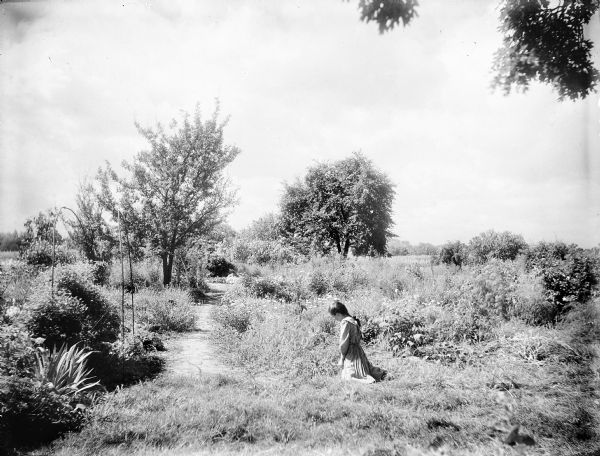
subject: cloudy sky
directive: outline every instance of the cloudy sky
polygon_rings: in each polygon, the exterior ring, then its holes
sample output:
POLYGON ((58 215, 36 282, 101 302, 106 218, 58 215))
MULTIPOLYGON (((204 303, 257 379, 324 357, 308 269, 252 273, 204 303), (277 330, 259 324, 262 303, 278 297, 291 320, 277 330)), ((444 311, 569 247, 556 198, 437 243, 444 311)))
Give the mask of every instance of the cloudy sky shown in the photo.
MULTIPOLYGON (((241 198, 228 219, 233 228, 242 228, 258 216, 277 209, 284 183, 303 175, 307 167, 318 161, 338 160, 360 149, 395 182, 394 230, 403 240, 438 243, 456 239, 465 241, 488 228, 522 233, 528 242, 559 239, 591 247, 600 243, 600 140, 598 96, 589 97, 585 102, 558 101, 551 89, 534 84, 527 94, 514 93, 507 97, 490 89, 492 57, 499 44, 497 0, 423 0, 416 20, 408 27, 380 36, 375 25, 360 23, 356 0, 248 1, 121 0, 0 3, 0 231, 20 229, 26 218, 55 205, 72 206, 79 181, 93 176, 106 159, 117 167, 146 146, 134 126, 135 121, 148 126, 178 117, 198 104, 208 117, 218 97, 223 113, 230 116, 225 138, 243 151, 227 171, 241 198)), ((589 31, 600 46, 600 19, 596 16, 589 31)))

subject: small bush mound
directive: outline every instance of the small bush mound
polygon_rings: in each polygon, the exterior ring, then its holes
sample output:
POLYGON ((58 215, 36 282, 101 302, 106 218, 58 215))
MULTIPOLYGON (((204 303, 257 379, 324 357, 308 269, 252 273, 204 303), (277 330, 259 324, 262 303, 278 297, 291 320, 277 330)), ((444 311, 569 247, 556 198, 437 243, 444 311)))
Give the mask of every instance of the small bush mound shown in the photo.
POLYGON ((195 325, 195 314, 193 310, 191 299, 188 293, 180 289, 172 288, 160 292, 148 289, 140 291, 137 296, 136 307, 138 310, 138 315, 139 321, 153 331, 163 332, 167 331, 182 332, 194 330, 195 325))
POLYGON ((500 233, 490 230, 472 238, 469 243, 468 250, 469 262, 477 264, 482 264, 493 258, 504 261, 515 260, 518 255, 525 252, 527 248, 527 244, 521 235, 514 234, 507 231, 500 233))
POLYGON ((80 430, 84 420, 83 409, 77 405, 86 399, 77 396, 60 394, 48 384, 41 385, 32 378, 20 377, 8 377, 0 376, 0 451, 5 450, 7 454, 11 448, 25 446, 33 446, 50 441, 70 431, 80 430))
POLYGON ((242 305, 229 304, 231 305, 224 305, 216 308, 212 315, 216 323, 225 328, 229 328, 234 330, 238 333, 242 333, 248 330, 251 324, 251 313, 249 309, 242 305))
MULTIPOLYGON (((109 350, 102 353, 95 353, 91 355, 90 360, 94 367, 94 372, 101 380, 102 385, 110 390, 120 385, 130 385, 141 380, 152 379, 162 371, 165 363, 164 359, 154 354, 155 350, 149 347, 136 335, 136 340, 132 342, 128 340, 124 345, 120 340, 110 345, 109 350)), ((156 343, 156 339, 152 339, 152 343, 156 343)))
POLYGON ((282 277, 269 276, 265 277, 247 274, 244 274, 241 281, 242 285, 252 297, 279 300, 286 302, 290 302, 297 301, 306 297, 307 292, 302 282, 298 280, 287 280, 282 277))
POLYGON ((235 266, 225 258, 220 256, 214 256, 209 259, 207 266, 207 269, 213 277, 225 277, 234 272, 235 272, 235 266))
MULTIPOLYGON (((36 240, 27 246, 27 248, 21 252, 21 256, 27 264, 35 266, 51 266, 53 261, 53 250, 52 243, 44 240, 36 240)), ((54 251, 54 264, 57 265, 68 264, 72 263, 76 260, 76 256, 74 252, 67 249, 62 245, 56 245, 54 251)))
POLYGON ((48 348, 65 344, 71 345, 81 341, 85 346, 94 350, 101 349, 103 344, 113 342, 117 339, 120 323, 120 318, 115 307, 111 305, 98 288, 91 281, 74 271, 67 268, 56 270, 56 291, 53 297, 48 296, 47 279, 40 285, 32 297, 32 314, 27 326, 35 337, 43 337, 48 348))
POLYGON ((447 265, 454 265, 461 268, 467 257, 467 246, 458 240, 454 242, 448 242, 442 246, 438 257, 440 262, 447 265))

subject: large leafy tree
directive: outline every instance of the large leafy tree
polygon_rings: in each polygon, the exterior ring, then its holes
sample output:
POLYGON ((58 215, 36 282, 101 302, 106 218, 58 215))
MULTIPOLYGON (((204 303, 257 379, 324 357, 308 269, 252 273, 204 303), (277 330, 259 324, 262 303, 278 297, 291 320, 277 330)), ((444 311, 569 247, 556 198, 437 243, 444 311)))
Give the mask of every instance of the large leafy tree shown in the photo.
POLYGON ((287 185, 281 203, 281 227, 291 241, 297 244, 309 244, 313 249, 324 252, 336 251, 346 257, 352 247, 354 254, 386 253, 386 238, 391 235, 388 228, 392 225, 391 210, 394 194, 393 185, 387 176, 375 168, 372 162, 359 153, 355 153, 352 157, 330 164, 319 164, 309 169, 303 180, 287 185))
MULTIPOLYGON (((593 92, 599 79, 599 72, 593 65, 591 55, 593 43, 584 37, 584 27, 600 7, 600 0, 502 0, 500 10, 500 30, 503 34, 503 47, 497 51, 494 64, 495 77, 492 84, 508 93, 514 88, 527 89, 531 80, 535 80, 549 84, 557 91, 561 100, 566 97, 572 99, 583 98, 593 92)), ((359 8, 362 21, 377 23, 381 33, 391 30, 401 22, 406 27, 417 15, 418 2, 414 0, 359 0, 359 8)))
POLYGON ((102 190, 100 196, 101 205, 112 212, 113 219, 120 218, 129 236, 145 239, 150 249, 162 259, 163 282, 166 286, 171 282, 174 258, 176 250, 186 245, 187 241, 206 234, 223 221, 226 209, 235 202, 235 197, 223 172, 240 152, 237 147, 225 144, 223 132, 227 121, 219 121, 219 110, 218 105, 212 117, 204 121, 197 107, 193 117, 185 113, 180 121, 173 119, 167 132, 160 123, 154 128, 144 128, 136 124, 139 132, 150 144, 150 150, 139 152, 132 163, 123 162, 122 166, 128 175, 121 178, 108 164, 98 175, 102 190))

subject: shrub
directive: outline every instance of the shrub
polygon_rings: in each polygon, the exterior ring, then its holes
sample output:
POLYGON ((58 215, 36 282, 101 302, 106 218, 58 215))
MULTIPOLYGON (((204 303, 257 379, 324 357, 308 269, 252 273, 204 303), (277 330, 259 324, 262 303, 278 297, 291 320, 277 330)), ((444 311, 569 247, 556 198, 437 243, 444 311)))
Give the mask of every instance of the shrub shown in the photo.
POLYGON ((540 242, 534 246, 527 249, 525 253, 525 265, 527 272, 535 268, 541 269, 556 262, 556 259, 560 261, 565 260, 570 251, 576 250, 576 246, 574 245, 569 246, 563 242, 558 241, 556 242, 540 242))
MULTIPOLYGON (((52 243, 44 240, 35 240, 20 254, 27 264, 37 266, 51 266, 53 259, 53 250, 52 243)), ((54 264, 56 265, 73 263, 76 258, 75 252, 70 251, 63 245, 56 245, 54 249, 54 264)))
POLYGON ((92 263, 92 281, 95 285, 104 286, 109 285, 110 275, 110 264, 106 262, 99 261, 92 263))
POLYGON ((61 395, 79 395, 84 391, 96 387, 100 382, 92 382, 91 369, 87 369, 86 364, 86 358, 92 353, 79 347, 75 344, 69 348, 65 344, 59 349, 50 350, 38 346, 35 352, 36 363, 34 369, 34 379, 47 388, 61 395))
POLYGON ((251 324, 251 313, 249 309, 242 305, 231 304, 225 305, 215 308, 215 309, 212 315, 216 323, 225 328, 230 328, 234 330, 238 333, 242 333, 248 330, 251 324))
POLYGON ((326 275, 322 271, 318 270, 314 270, 310 272, 308 285, 308 289, 316 295, 319 296, 326 294, 329 290, 329 286, 326 275))
POLYGON ((81 398, 59 394, 51 388, 44 386, 37 386, 33 379, 21 377, 8 377, 0 376, 0 450, 10 450, 10 448, 26 445, 30 446, 50 441, 69 431, 79 430, 82 426, 84 417, 77 405, 81 398))
POLYGON ((235 272, 235 266, 223 257, 219 256, 214 256, 209 259, 207 266, 207 269, 212 276, 217 277, 226 277, 231 273, 235 272))
POLYGON ((233 261, 244 263, 260 265, 290 263, 297 262, 302 258, 292 247, 284 245, 278 240, 265 240, 237 238, 233 242, 229 248, 229 254, 233 261))
POLYGON ((522 236, 511 233, 507 231, 500 233, 490 230, 472 238, 469 243, 468 250, 469 261, 476 264, 482 264, 492 258, 503 260, 514 260, 518 255, 526 250, 527 245, 522 236))
POLYGON ((195 324, 195 315, 189 294, 183 290, 172 288, 161 291, 147 290, 140 291, 137 296, 136 308, 138 309, 138 315, 139 321, 154 331, 169 331, 182 332, 194 330, 195 324))
POLYGON ((593 287, 596 285, 598 280, 595 274, 597 265, 596 261, 592 258, 586 255, 582 249, 572 249, 563 261, 557 260, 549 261, 542 267, 541 274, 544 285, 553 301, 562 306, 561 313, 569 308, 572 303, 577 302, 581 303, 586 301, 590 298, 593 287))
MULTIPOLYGON (((133 276, 133 285, 134 291, 144 288, 150 287, 162 289, 162 272, 158 262, 147 259, 132 264, 133 276)), ((109 277, 108 284, 115 288, 121 288, 123 284, 127 293, 131 292, 131 274, 128 262, 124 262, 122 274, 120 261, 115 261, 110 266, 109 277)))
POLYGON ((33 345, 28 333, 18 326, 8 325, 3 325, 0 325, 0 375, 13 376, 30 376, 33 372, 34 361, 33 352, 33 345))
POLYGON ((67 268, 58 268, 56 276, 56 291, 53 298, 48 296, 47 283, 41 283, 31 299, 33 306, 31 318, 27 324, 28 328, 34 336, 45 338, 46 347, 60 346, 64 344, 72 345, 77 342, 82 342, 84 346, 94 350, 99 349, 107 342, 116 341, 120 325, 120 318, 115 307, 111 305, 101 292, 99 288, 76 272, 67 268))
POLYGON ((454 242, 448 242, 442 246, 438 257, 441 263, 448 265, 453 264, 461 268, 467 256, 467 246, 463 243, 459 241, 454 242))
POLYGON ((154 350, 145 348, 142 341, 136 337, 136 341, 128 341, 124 344, 119 340, 110 345, 107 350, 99 353, 93 353, 90 357, 90 363, 95 367, 93 372, 100 380, 102 385, 108 389, 112 389, 119 385, 129 385, 147 379, 152 378, 159 374, 164 368, 165 363, 164 359, 154 354, 154 350))
POLYGON ((251 296, 258 298, 265 298, 279 300, 286 302, 291 302, 298 299, 303 296, 302 284, 297 282, 290 282, 281 277, 266 277, 243 274, 241 283, 251 296))

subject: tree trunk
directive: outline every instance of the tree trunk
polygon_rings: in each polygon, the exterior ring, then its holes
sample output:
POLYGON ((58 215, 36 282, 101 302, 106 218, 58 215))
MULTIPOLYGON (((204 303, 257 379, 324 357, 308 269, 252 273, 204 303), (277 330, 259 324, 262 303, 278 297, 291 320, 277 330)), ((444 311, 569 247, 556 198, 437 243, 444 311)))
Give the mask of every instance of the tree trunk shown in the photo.
POLYGON ((347 257, 349 251, 350 245, 350 238, 348 235, 345 240, 343 254, 344 257, 347 257))
POLYGON ((339 235, 336 235, 335 237, 335 241, 337 249, 338 254, 340 254, 342 253, 341 242, 340 244, 340 239, 339 235))
POLYGON ((161 255, 163 267, 163 286, 167 286, 171 283, 172 277, 172 271, 174 254, 163 254, 161 255))

